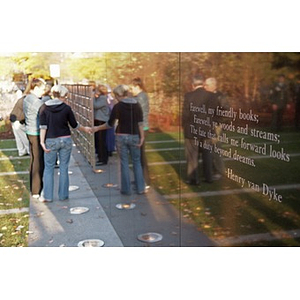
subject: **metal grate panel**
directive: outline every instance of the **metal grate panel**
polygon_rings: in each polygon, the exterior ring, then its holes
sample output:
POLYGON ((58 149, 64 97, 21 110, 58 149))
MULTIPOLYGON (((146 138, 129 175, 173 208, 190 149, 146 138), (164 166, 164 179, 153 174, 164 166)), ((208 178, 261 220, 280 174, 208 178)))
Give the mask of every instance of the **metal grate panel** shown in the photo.
MULTIPOLYGON (((93 94, 93 87, 88 85, 78 84, 64 84, 65 87, 68 88, 69 92, 67 103, 72 109, 75 115, 77 121, 83 126, 87 126, 92 127, 94 124, 93 94)), ((84 156, 94 169, 96 161, 95 156, 95 149, 94 134, 87 134, 87 133, 72 129, 72 138, 76 145, 84 156)))

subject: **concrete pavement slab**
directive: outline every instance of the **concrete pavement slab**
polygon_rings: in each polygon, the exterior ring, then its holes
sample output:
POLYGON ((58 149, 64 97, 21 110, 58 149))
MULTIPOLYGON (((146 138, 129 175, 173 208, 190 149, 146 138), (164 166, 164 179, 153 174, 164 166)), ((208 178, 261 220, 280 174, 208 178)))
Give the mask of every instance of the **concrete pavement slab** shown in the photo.
MULTIPOLYGON (((102 207, 121 240, 124 246, 139 247, 151 246, 152 247, 162 247, 183 246, 187 247, 192 246, 196 247, 203 246, 213 246, 217 245, 202 232, 198 230, 192 221, 182 216, 176 207, 161 195, 155 189, 150 188, 147 194, 141 195, 137 195, 134 190, 131 196, 127 196, 121 195, 119 190, 120 178, 119 179, 120 170, 118 157, 114 154, 109 160, 108 164, 100 167, 103 172, 99 173, 93 172, 90 166, 79 152, 74 151, 74 158, 102 207), (154 243, 141 242, 137 237, 141 234, 149 232, 160 233, 164 237, 161 241, 154 243), (120 210, 115 206, 120 203, 135 204, 135 208, 131 210, 120 210), (106 188, 102 185, 109 183, 117 184, 117 187, 106 188)), ((178 195, 178 201, 180 201, 180 195, 178 195)), ((130 178, 133 180, 133 173, 130 178)))
POLYGON ((95 195, 72 156, 69 169, 73 173, 69 175, 70 181, 70 186, 78 186, 79 190, 70 191, 69 200, 61 201, 57 200, 58 176, 58 169, 55 170, 55 193, 56 197, 52 203, 42 203, 35 199, 30 199, 30 211, 29 234, 28 247, 42 247, 49 246, 56 247, 61 246, 76 247, 80 241, 88 239, 99 239, 104 241, 106 247, 118 247, 123 245, 106 215, 102 207, 99 203, 95 195), (75 207, 86 207, 90 210, 85 213, 77 215, 70 213, 70 208, 75 207))
MULTIPOLYGON (((119 160, 115 153, 110 159, 108 164, 100 167, 103 172, 99 173, 94 172, 91 166, 77 148, 73 147, 69 170, 73 173, 70 176, 70 186, 76 186, 80 188, 70 192, 69 200, 59 201, 57 196, 52 203, 41 203, 33 198, 30 202, 29 247, 57 247, 61 246, 76 247, 80 241, 88 239, 99 239, 105 242, 105 247, 177 247, 181 246, 188 247, 215 246, 216 244, 200 231, 196 227, 193 222, 183 216, 174 205, 152 188, 150 188, 147 194, 141 195, 136 194, 134 190, 131 196, 120 195, 119 160), (138 235, 153 232, 162 235, 162 240, 154 243, 139 241, 138 235), (80 215, 71 215, 69 209, 73 207, 87 207, 89 211, 80 215), (135 204, 134 208, 130 210, 116 208, 117 204, 135 204), (106 184, 113 184, 107 188, 106 184)), ((55 195, 57 195, 58 182, 58 169, 55 169, 55 195)))

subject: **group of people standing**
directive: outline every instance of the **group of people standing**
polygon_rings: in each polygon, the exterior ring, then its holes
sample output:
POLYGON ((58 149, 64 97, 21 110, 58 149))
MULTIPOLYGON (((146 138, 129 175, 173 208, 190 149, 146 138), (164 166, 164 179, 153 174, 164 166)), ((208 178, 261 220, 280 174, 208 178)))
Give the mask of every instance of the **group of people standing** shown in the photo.
POLYGON ((72 147, 71 132, 69 126, 85 132, 89 132, 90 128, 82 126, 76 122, 75 116, 71 109, 65 102, 69 91, 64 87, 59 85, 55 85, 51 88, 42 78, 32 79, 29 84, 30 88, 28 93, 23 100, 23 110, 25 117, 25 130, 29 142, 30 154, 30 191, 32 197, 43 202, 49 202, 53 201, 54 178, 54 170, 57 159, 59 156, 59 165, 60 171, 58 196, 60 200, 66 200, 69 196, 69 181, 68 168, 72 147))
POLYGON ((223 94, 217 90, 217 82, 215 78, 209 78, 205 80, 202 75, 195 75, 192 80, 192 90, 184 95, 184 99, 182 113, 182 123, 184 138, 186 162, 186 184, 200 186, 199 159, 202 152, 202 157, 203 175, 206 182, 211 183, 216 180, 219 180, 225 173, 225 167, 222 158, 210 150, 213 143, 219 143, 218 138, 221 128, 212 128, 213 120, 216 124, 219 120, 214 114, 208 114, 209 110, 214 110, 218 107, 227 110, 229 106, 223 94), (201 126, 195 126, 195 117, 199 120, 205 120, 201 126), (191 107, 197 107, 196 112, 191 111, 191 107), (210 137, 214 134, 214 138, 210 137))
POLYGON ((24 115, 24 127, 23 131, 27 138, 30 158, 30 188, 31 196, 42 202, 52 202, 54 198, 54 169, 58 158, 60 171, 58 194, 59 200, 65 200, 69 198, 69 180, 68 169, 72 148, 72 143, 70 127, 90 134, 95 133, 96 152, 98 157, 98 165, 107 164, 109 157, 115 146, 120 158, 121 170, 121 193, 127 195, 132 194, 129 167, 129 154, 133 163, 134 176, 137 193, 142 194, 147 192, 148 185, 150 184, 147 163, 145 155, 145 133, 148 129, 149 100, 140 78, 133 78, 131 86, 119 85, 113 91, 117 104, 114 100, 108 86, 100 85, 95 89, 94 98, 95 117, 93 127, 83 126, 78 123, 70 106, 65 103, 69 92, 67 88, 61 85, 48 86, 44 80, 39 78, 30 80, 27 91, 17 105, 24 115))
MULTIPOLYGON (((219 148, 223 147, 218 139, 221 133, 221 126, 216 126, 213 128, 212 124, 218 124, 223 119, 213 114, 209 114, 208 111, 215 111, 218 106, 218 110, 229 110, 230 108, 225 96, 217 88, 217 82, 215 78, 207 78, 206 81, 202 75, 195 75, 192 80, 192 91, 188 92, 184 95, 184 99, 182 113, 182 124, 185 141, 185 152, 187 164, 187 168, 186 183, 192 185, 200 185, 199 162, 200 152, 202 156, 203 177, 206 182, 210 183, 221 178, 225 173, 225 167, 222 157, 217 153, 211 150, 214 143, 219 148), (195 120, 207 120, 200 125, 195 124, 195 120), (191 110, 191 106, 199 108, 196 112, 191 110), (205 105, 205 110, 200 109, 205 105)), ((295 103, 295 127, 298 131, 300 127, 300 75, 296 75, 296 82, 292 87, 287 83, 284 75, 280 74, 269 90, 268 99, 271 106, 272 115, 271 120, 271 131, 276 132, 282 130, 283 122, 283 117, 286 109, 290 109, 292 101, 295 103)))
POLYGON ((115 143, 120 158, 121 170, 121 194, 128 195, 132 194, 129 166, 129 161, 128 152, 131 158, 133 164, 134 178, 134 182, 138 194, 146 193, 150 185, 150 179, 147 160, 145 152, 145 139, 149 130, 148 115, 149 117, 149 98, 147 94, 141 78, 137 77, 132 80, 131 85, 119 85, 112 91, 117 102, 115 106, 108 86, 100 85, 95 87, 94 100, 94 126, 93 131, 95 132, 96 152, 98 157, 98 161, 96 165, 106 165, 115 143))
MULTIPOLYGON (((78 123, 72 110, 66 103, 69 92, 66 87, 59 85, 50 86, 42 79, 31 79, 23 95, 17 102, 11 114, 11 120, 20 156, 25 155, 30 155, 30 190, 32 197, 44 202, 53 202, 54 170, 58 157, 60 172, 58 197, 61 201, 69 198, 69 188, 68 168, 72 149, 72 144, 70 127, 91 134, 95 135, 95 149, 98 160, 96 165, 106 165, 113 151, 117 150, 120 159, 121 173, 121 194, 130 195, 132 191, 129 168, 129 155, 133 164, 134 182, 138 194, 146 193, 150 185, 150 179, 145 148, 145 140, 149 131, 149 99, 141 78, 137 77, 128 85, 119 85, 112 91, 108 85, 102 84, 95 86, 93 98, 94 118, 92 127, 83 126, 78 123)), ((218 109, 229 110, 229 105, 225 97, 217 88, 217 82, 215 78, 205 78, 201 75, 195 75, 192 80, 192 90, 184 95, 182 114, 182 126, 185 140, 186 170, 186 183, 192 185, 200 185, 199 162, 200 152, 202 156, 203 175, 206 182, 210 183, 221 178, 225 173, 225 167, 222 157, 210 150, 214 143, 220 149, 221 147, 218 137, 221 133, 221 128, 216 125, 213 129, 211 124, 218 124, 221 118, 206 112, 218 109), (205 121, 196 129, 191 129, 196 117, 205 121), (191 112, 191 106, 199 108, 198 112, 191 112)), ((272 129, 277 130, 281 129, 283 111, 288 103, 288 91, 284 76, 280 75, 270 91, 270 98, 273 110, 272 129)), ((300 105, 300 77, 298 77, 295 91, 296 103, 296 126, 299 127, 300 105)))

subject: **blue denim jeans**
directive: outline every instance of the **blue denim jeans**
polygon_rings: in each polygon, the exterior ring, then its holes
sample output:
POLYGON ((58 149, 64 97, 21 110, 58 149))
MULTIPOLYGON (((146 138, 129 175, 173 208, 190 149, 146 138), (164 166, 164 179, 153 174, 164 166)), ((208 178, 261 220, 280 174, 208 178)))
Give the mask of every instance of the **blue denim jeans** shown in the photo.
POLYGON ((134 179, 136 184, 137 192, 140 193, 144 192, 145 188, 145 184, 141 164, 141 153, 140 148, 136 146, 139 142, 139 135, 116 135, 116 145, 118 153, 120 158, 121 170, 121 193, 129 195, 131 194, 131 185, 129 163, 129 155, 130 155, 133 166, 134 179))
POLYGON ((59 200, 63 200, 68 199, 69 195, 69 180, 68 169, 72 148, 72 139, 69 137, 61 137, 57 138, 47 138, 45 143, 47 149, 51 149, 51 152, 47 153, 44 153, 44 158, 45 166, 43 178, 44 184, 43 197, 48 200, 53 200, 54 180, 54 171, 56 160, 58 154, 60 174, 59 179, 59 187, 58 192, 59 200))

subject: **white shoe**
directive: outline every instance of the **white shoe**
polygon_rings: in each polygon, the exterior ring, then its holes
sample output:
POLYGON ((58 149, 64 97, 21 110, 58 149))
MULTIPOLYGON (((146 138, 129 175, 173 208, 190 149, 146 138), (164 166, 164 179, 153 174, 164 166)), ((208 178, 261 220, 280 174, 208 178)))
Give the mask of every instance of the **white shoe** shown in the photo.
POLYGON ((44 203, 53 202, 53 200, 50 200, 46 199, 42 196, 41 196, 37 199, 41 202, 44 203))
POLYGON ((31 196, 35 199, 39 199, 40 195, 38 194, 34 194, 31 196))

